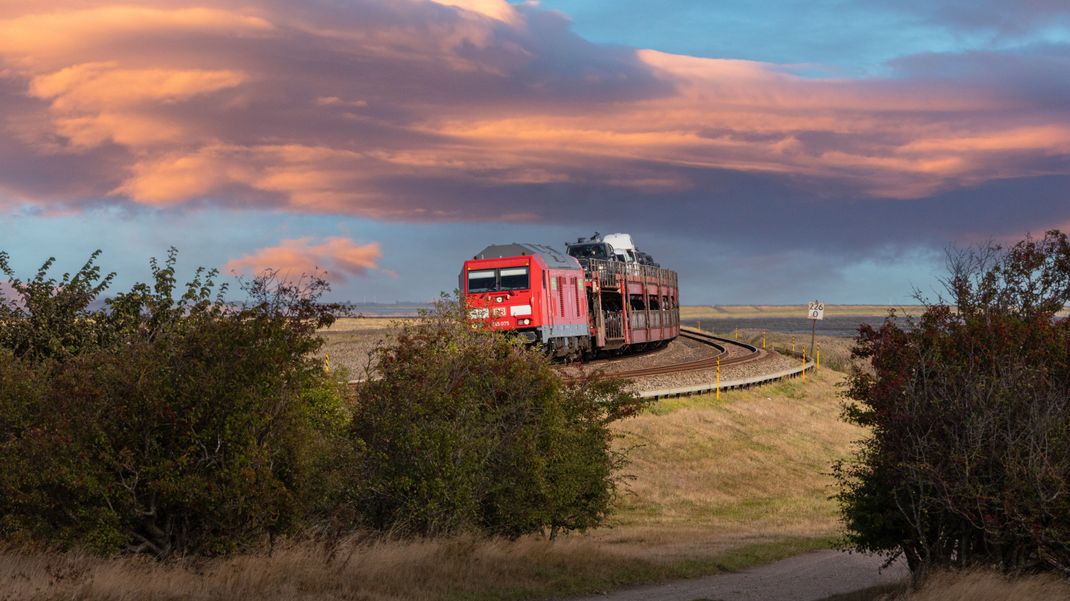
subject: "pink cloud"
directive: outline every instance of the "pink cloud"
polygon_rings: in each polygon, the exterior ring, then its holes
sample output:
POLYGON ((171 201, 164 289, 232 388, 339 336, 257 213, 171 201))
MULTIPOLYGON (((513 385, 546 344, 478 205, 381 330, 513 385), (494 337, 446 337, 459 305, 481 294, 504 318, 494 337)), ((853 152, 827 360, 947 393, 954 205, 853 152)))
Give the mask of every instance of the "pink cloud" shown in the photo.
POLYGON ((303 275, 326 271, 326 277, 333 282, 343 282, 352 277, 362 277, 372 270, 377 269, 382 254, 379 243, 358 244, 346 237, 329 237, 318 242, 310 237, 284 240, 277 246, 260 249, 249 255, 230 260, 224 265, 223 271, 254 275, 269 270, 277 271, 283 278, 295 278, 303 275))
POLYGON ((432 0, 440 5, 456 7, 468 11, 480 14, 487 17, 509 23, 516 23, 520 19, 519 15, 514 7, 504 0, 432 0))
POLYGON ((209 203, 403 220, 534 220, 542 210, 498 192, 516 187, 563 186, 653 194, 698 189, 707 174, 726 171, 782 178, 827 194, 911 199, 1000 179, 1070 174, 1070 121, 1056 100, 1010 92, 993 77, 951 82, 927 75, 863 80, 807 79, 769 63, 691 57, 589 44, 574 34, 556 13, 495 0, 363 0, 350 3, 206 0, 194 9, 177 0, 160 0, 147 9, 109 0, 59 0, 49 3, 15 0, 0 6, 0 189, 10 199, 54 212, 99 202, 173 207, 209 203))

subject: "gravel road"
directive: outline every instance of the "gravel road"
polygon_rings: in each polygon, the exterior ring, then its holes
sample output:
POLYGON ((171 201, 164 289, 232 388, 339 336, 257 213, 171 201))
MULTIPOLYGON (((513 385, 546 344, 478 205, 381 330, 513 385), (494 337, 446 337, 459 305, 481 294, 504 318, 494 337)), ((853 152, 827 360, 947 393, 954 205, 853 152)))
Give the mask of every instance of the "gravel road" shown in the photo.
POLYGON ((627 589, 570 601, 816 601, 835 595, 852 592, 875 586, 900 582, 908 578, 908 570, 902 560, 881 571, 885 558, 827 550, 808 553, 766 565, 742 571, 627 589))

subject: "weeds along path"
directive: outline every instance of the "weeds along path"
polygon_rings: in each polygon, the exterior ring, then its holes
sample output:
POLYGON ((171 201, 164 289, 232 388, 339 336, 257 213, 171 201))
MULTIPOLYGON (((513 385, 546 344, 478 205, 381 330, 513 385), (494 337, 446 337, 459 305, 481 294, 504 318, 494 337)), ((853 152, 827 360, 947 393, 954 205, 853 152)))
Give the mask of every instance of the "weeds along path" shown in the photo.
POLYGON ((881 571, 885 558, 826 550, 808 553, 759 567, 736 572, 633 588, 569 601, 694 601, 701 600, 734 601, 815 601, 876 586, 900 583, 909 576, 904 562, 900 561, 881 571))

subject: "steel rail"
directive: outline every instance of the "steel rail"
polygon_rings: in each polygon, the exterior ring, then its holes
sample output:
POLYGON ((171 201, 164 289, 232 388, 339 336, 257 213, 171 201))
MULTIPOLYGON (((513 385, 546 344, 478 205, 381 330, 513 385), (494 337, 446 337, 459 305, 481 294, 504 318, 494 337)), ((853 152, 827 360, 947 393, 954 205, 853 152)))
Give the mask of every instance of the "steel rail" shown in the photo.
MULTIPOLYGON (((719 365, 723 367, 752 361, 764 356, 763 352, 754 345, 727 338, 720 337, 700 331, 680 328, 680 336, 712 347, 718 351, 711 356, 700 359, 672 364, 618 372, 602 374, 601 377, 611 377, 629 379, 641 377, 672 374, 691 371, 714 369, 719 365), (744 355, 729 356, 729 346, 743 347, 748 352, 744 355)), ((567 377, 569 379, 581 379, 592 375, 567 377)))

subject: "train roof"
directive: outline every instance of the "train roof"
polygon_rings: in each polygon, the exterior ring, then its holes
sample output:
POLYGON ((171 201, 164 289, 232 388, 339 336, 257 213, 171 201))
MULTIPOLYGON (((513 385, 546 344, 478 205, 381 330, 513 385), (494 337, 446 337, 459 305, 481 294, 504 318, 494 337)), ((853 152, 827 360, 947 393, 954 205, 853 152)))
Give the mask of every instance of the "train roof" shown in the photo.
POLYGON ((578 261, 573 257, 559 252, 551 247, 545 245, 529 243, 517 243, 513 243, 488 246, 475 256, 476 259, 484 259, 503 258, 521 256, 538 256, 549 268, 568 269, 576 269, 580 267, 578 261))

